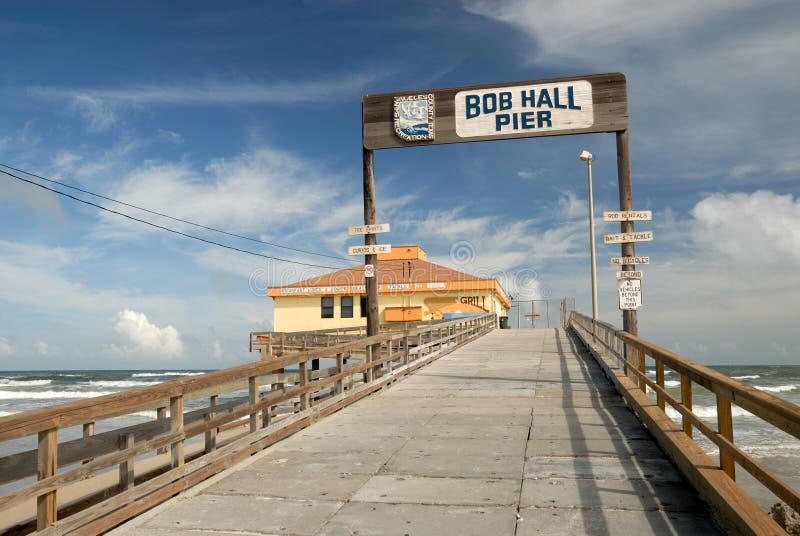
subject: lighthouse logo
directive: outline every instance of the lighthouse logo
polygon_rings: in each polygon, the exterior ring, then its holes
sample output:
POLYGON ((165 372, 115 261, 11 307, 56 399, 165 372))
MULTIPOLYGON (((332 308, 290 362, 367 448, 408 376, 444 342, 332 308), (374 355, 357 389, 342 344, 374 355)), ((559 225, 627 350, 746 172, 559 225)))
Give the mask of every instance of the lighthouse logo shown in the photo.
POLYGON ((404 141, 422 141, 434 139, 434 94, 422 94, 409 96, 399 96, 394 98, 394 129, 397 136, 404 141))

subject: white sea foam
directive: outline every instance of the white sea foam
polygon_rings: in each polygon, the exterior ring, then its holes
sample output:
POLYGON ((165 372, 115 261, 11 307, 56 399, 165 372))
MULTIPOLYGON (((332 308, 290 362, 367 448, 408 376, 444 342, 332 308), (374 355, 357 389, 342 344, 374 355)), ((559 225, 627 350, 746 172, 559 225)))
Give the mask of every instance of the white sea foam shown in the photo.
POLYGON ((121 388, 132 387, 142 387, 159 384, 161 382, 155 381, 147 381, 125 380, 114 381, 106 380, 98 380, 96 381, 89 381, 87 384, 98 387, 117 387, 121 388))
POLYGON ((774 393, 782 392, 786 392, 794 390, 798 387, 794 384, 787 384, 789 385, 769 386, 753 386, 756 388, 763 391, 770 392, 776 392, 774 393))
POLYGON ((667 387, 677 387, 681 385, 681 384, 680 380, 665 380, 664 384, 666 388, 667 387))
POLYGON ((1 379, 0 380, 0 386, 22 387, 23 386, 39 386, 48 385, 52 383, 52 379, 27 380, 1 379))
POLYGON ((17 412, 1 411, 0 412, 0 417, 3 417, 15 414, 17 412))
POLYGON ((79 399, 95 397, 114 393, 114 391, 44 391, 37 392, 35 391, 14 391, 0 390, 0 400, 14 400, 37 399, 79 399))
POLYGON ((755 379, 759 379, 761 376, 757 374, 755 375, 751 375, 733 376, 730 378, 738 380, 755 379))
POLYGON ((172 376, 187 376, 200 375, 205 373, 203 372, 149 372, 144 373, 135 373, 130 376, 135 377, 149 377, 172 376))
POLYGON ((144 410, 146 411, 141 411, 130 414, 133 415, 143 417, 151 419, 156 419, 157 417, 157 412, 154 410, 144 410))
MULTIPOLYGON (((717 412, 716 406, 695 406, 692 410, 694 414, 701 418, 716 418, 717 412)), ((753 416, 753 414, 742 408, 734 405, 732 405, 731 412, 734 417, 740 416, 741 417, 746 417, 753 416)), ((670 406, 666 406, 666 412, 669 417, 676 421, 681 419, 681 414, 670 406)))

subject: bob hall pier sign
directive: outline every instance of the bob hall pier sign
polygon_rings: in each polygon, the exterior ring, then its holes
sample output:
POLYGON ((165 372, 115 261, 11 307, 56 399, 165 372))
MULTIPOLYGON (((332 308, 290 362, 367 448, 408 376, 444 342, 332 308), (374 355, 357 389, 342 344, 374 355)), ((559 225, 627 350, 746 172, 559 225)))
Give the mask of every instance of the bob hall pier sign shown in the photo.
MULTIPOLYGON (((442 144, 590 133, 614 133, 616 137, 620 211, 625 213, 633 211, 630 159, 626 79, 623 73, 606 73, 571 77, 385 93, 362 95, 362 125, 365 226, 376 224, 373 150, 442 144)), ((378 334, 377 301, 377 285, 367 281, 368 310, 367 321, 367 335, 378 334)), ((625 310, 623 314, 623 329, 635 336, 638 332, 636 310, 625 310)), ((629 259, 635 256, 634 242, 622 241, 620 259, 629 259)), ((620 219, 620 231, 626 236, 634 231, 634 221, 620 219)), ((365 246, 377 245, 376 235, 365 234, 365 246)), ((377 256, 366 255, 365 264, 374 264, 378 272, 377 256)), ((623 264, 622 271, 634 271, 635 265, 623 264)))
POLYGON ((627 100, 625 77, 621 72, 551 80, 533 81, 369 95, 362 97, 363 115, 363 142, 366 149, 377 149, 527 137, 622 131, 628 128, 627 100))

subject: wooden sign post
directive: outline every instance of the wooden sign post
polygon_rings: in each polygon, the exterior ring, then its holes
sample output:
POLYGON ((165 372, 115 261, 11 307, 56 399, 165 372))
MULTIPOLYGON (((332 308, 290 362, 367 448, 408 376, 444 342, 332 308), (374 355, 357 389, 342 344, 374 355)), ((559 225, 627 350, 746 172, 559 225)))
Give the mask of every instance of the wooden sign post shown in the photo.
MULTIPOLYGON (((372 151, 376 149, 547 136, 614 132, 616 136, 620 211, 633 211, 630 163, 626 80, 622 73, 609 73, 565 78, 364 95, 362 99, 362 136, 364 155, 364 185, 365 225, 375 224, 374 181, 372 151)), ((636 310, 623 312, 623 329, 632 334, 638 334, 636 310)), ((378 320, 371 320, 373 301, 368 281, 368 333, 373 334, 370 326, 378 320)), ((621 248, 622 257, 635 257, 634 243, 622 243, 621 248)), ((633 221, 621 221, 621 233, 634 233, 633 221)), ((375 235, 366 235, 365 245, 375 244, 375 235)), ((633 265, 622 265, 622 271, 634 270, 633 265)), ((377 258, 368 256, 366 263, 376 263, 377 258)), ((375 288, 375 315, 377 319, 377 292, 375 288)))

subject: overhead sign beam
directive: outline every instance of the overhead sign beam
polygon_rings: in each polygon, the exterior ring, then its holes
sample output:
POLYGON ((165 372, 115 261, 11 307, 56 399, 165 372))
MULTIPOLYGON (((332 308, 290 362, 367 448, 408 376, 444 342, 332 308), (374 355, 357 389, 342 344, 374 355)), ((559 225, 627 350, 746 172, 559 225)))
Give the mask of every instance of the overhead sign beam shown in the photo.
POLYGON ((531 137, 623 131, 628 128, 626 80, 622 72, 575 77, 527 81, 504 84, 495 84, 366 95, 362 97, 363 144, 366 149, 377 149, 531 137))

